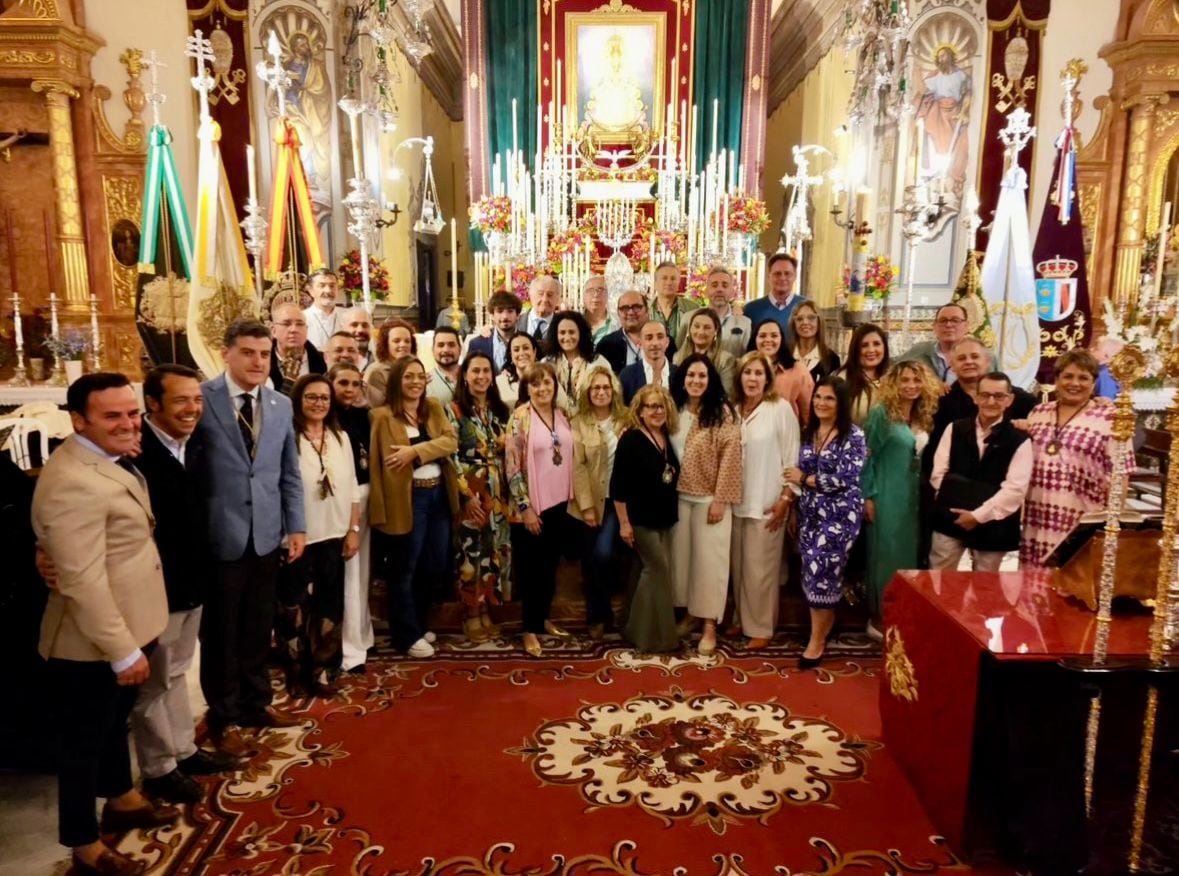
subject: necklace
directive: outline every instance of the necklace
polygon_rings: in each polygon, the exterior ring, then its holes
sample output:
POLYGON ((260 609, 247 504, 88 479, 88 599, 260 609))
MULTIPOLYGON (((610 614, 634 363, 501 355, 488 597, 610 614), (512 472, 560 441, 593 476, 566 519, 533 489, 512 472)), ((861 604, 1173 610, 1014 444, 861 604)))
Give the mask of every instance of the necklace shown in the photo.
POLYGON ((817 457, 825 449, 832 439, 836 430, 836 425, 831 425, 824 434, 819 435, 815 445, 815 452, 817 457))
POLYGON ((1054 427, 1053 436, 1046 448, 1046 453, 1051 456, 1057 456, 1062 448, 1061 435, 1062 431, 1089 405, 1088 399, 1062 423, 1060 421, 1060 409, 1058 404, 1056 412, 1056 422, 1054 427))
POLYGON ((642 429, 644 433, 660 453, 664 461, 664 468, 661 477, 662 482, 668 485, 672 484, 675 478, 675 470, 670 461, 666 440, 661 444, 647 428, 643 425, 642 429))
POLYGON ((530 407, 532 411, 550 433, 552 442, 552 461, 554 466, 560 466, 563 461, 563 456, 561 450, 561 446, 558 434, 555 428, 556 422, 556 408, 553 409, 552 422, 547 422, 534 405, 530 401, 530 407))
POLYGON ((742 419, 747 420, 751 418, 761 405, 762 399, 759 398, 752 408, 746 409, 744 404, 742 407, 742 419))
POLYGON ((316 446, 314 440, 305 430, 303 434, 312 448, 317 454, 320 470, 319 490, 321 501, 334 495, 334 490, 332 486, 330 476, 325 465, 324 458, 326 447, 326 439, 327 429, 323 428, 320 435, 318 448, 316 446))

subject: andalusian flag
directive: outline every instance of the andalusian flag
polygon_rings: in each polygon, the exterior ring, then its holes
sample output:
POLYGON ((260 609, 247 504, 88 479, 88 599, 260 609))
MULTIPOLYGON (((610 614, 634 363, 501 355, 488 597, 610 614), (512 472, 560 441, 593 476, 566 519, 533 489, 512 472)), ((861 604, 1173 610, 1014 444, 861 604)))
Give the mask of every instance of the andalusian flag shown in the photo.
POLYGON ((207 115, 202 121, 198 132, 199 146, 198 183, 193 270, 193 291, 189 298, 188 321, 191 327, 189 343, 194 358, 206 377, 212 377, 224 370, 220 352, 225 330, 232 321, 245 317, 258 318, 258 304, 237 215, 219 150, 220 127, 207 115))
MULTIPOLYGON (((172 149, 172 136, 165 126, 157 124, 148 132, 148 147, 139 240, 136 312, 137 329, 152 363, 175 362, 193 365, 186 329, 192 258, 192 238, 187 211, 172 149)), ((117 225, 114 231, 116 238, 121 232, 117 225)), ((116 254, 122 250, 116 244, 116 254)))

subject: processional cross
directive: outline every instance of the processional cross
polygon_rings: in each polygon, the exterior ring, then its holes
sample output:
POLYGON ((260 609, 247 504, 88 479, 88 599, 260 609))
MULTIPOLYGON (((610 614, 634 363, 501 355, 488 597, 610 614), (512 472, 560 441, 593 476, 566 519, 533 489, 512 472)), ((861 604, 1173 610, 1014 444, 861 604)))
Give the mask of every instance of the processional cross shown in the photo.
POLYGON ((157 127, 161 125, 161 107, 166 101, 166 95, 159 89, 159 68, 168 66, 158 58, 156 50, 152 48, 143 64, 149 69, 150 81, 150 90, 146 98, 152 109, 153 126, 157 127))
POLYGON ((285 116, 285 94, 292 81, 289 73, 282 64, 281 59, 282 52, 276 33, 272 30, 268 39, 266 53, 272 57, 271 62, 260 61, 256 66, 257 75, 266 82, 268 91, 275 93, 277 102, 278 116, 281 118, 285 116))
POLYGON ((215 85, 215 81, 208 73, 205 65, 207 61, 212 62, 214 55, 210 40, 204 37, 202 31, 198 29, 186 41, 185 56, 192 58, 196 61, 197 75, 190 79, 191 85, 199 93, 200 107, 200 118, 203 125, 210 120, 208 93, 215 85))

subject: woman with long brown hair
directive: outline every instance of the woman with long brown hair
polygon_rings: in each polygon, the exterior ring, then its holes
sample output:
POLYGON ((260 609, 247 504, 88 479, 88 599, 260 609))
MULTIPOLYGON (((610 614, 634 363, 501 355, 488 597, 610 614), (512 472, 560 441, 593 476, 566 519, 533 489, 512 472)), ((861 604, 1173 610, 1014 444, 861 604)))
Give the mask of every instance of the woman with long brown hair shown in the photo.
POLYGON ((817 306, 811 301, 804 299, 797 305, 790 318, 787 334, 787 344, 795 360, 801 362, 811 375, 816 384, 824 377, 839 370, 841 363, 839 355, 830 349, 825 341, 821 318, 817 306))
POLYGON ((673 358, 673 364, 679 367, 688 356, 697 353, 707 356, 711 361, 719 376, 726 396, 732 396, 737 360, 732 354, 720 348, 719 342, 721 329, 721 323, 715 312, 707 307, 693 311, 689 316, 683 342, 673 358))
MULTIPOLYGON (((416 356, 396 359, 390 372, 386 403, 372 411, 370 451, 373 465, 369 506, 371 527, 387 539, 385 579, 388 587, 390 635, 394 646, 415 657, 430 657, 434 652, 426 627, 430 593, 414 593, 415 572, 423 556, 435 577, 447 573, 452 514, 457 510, 457 485, 451 457, 458 448, 456 433, 439 400, 426 397, 426 371, 416 356)), ((426 583, 432 576, 419 576, 426 583)))
POLYGON ((890 358, 887 334, 879 326, 870 323, 860 325, 854 330, 849 343, 847 363, 836 374, 845 381, 851 401, 851 417, 854 424, 861 427, 876 401, 875 393, 890 364, 890 358))
POLYGON ((404 320, 397 318, 391 318, 384 321, 379 328, 375 352, 375 361, 365 370, 364 377, 366 393, 370 407, 375 409, 385 402, 388 379, 394 362, 402 358, 417 355, 417 342, 413 326, 404 320))

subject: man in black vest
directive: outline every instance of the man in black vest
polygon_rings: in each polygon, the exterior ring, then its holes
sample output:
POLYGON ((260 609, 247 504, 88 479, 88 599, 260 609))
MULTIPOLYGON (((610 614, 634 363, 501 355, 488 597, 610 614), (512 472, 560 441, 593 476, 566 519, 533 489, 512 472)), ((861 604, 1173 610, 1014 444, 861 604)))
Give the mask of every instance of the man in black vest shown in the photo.
POLYGON ((144 788, 152 796, 179 803, 200 801, 204 793, 192 776, 208 775, 237 767, 236 757, 197 748, 185 676, 192 663, 197 645, 209 566, 206 539, 207 516, 204 492, 205 459, 201 440, 193 435, 204 410, 199 374, 183 365, 160 365, 146 376, 143 389, 148 412, 141 434, 141 452, 135 463, 146 482, 156 523, 154 535, 161 558, 169 613, 168 624, 150 658, 151 675, 142 686, 130 719, 144 788))
POLYGON ((935 451, 931 484, 936 494, 932 518, 931 570, 956 570, 965 550, 970 549, 975 571, 997 571, 1006 552, 1018 549, 1020 538, 1020 510, 1029 485, 1033 463, 1032 445, 1026 434, 1016 429, 1004 416, 1014 399, 1012 384, 1005 374, 991 371, 980 379, 976 395, 978 416, 957 419, 945 429, 935 451))

